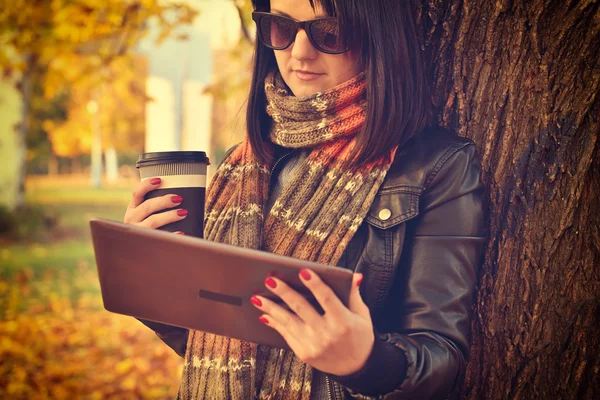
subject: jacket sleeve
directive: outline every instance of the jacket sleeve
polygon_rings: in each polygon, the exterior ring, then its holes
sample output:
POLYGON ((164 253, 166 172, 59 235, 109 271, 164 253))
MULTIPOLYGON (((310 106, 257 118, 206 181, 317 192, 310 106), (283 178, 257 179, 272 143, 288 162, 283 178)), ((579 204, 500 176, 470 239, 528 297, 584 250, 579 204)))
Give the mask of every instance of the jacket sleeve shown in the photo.
POLYGON ((157 336, 166 344, 174 350, 180 357, 184 358, 187 344, 188 334, 188 329, 183 328, 137 318, 135 318, 154 331, 157 336))
POLYGON ((484 199, 485 191, 480 179, 480 167, 474 144, 470 143, 454 151, 442 165, 434 167, 426 181, 426 186, 420 200, 420 215, 407 226, 407 235, 397 271, 397 279, 406 283, 393 308, 398 310, 398 328, 394 332, 377 335, 374 349, 364 368, 351 376, 333 378, 349 389, 354 398, 407 399, 446 399, 461 381, 467 362, 469 347, 470 316, 485 237, 484 199))
MULTIPOLYGON (((142 323, 154 331, 159 338, 166 344, 174 350, 177 354, 183 358, 185 357, 188 335, 189 331, 187 329, 183 328, 137 318, 142 323)), ((237 144, 226 151, 222 160, 225 160, 239 144, 237 144)), ((223 162, 221 161, 218 166, 223 162)))

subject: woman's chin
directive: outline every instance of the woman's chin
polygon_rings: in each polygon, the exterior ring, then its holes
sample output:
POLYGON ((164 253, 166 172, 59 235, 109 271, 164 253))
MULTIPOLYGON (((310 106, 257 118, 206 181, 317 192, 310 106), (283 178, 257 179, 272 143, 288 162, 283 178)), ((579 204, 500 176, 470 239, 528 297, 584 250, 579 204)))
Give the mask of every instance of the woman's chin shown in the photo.
POLYGON ((321 86, 307 84, 303 84, 299 85, 297 84, 290 88, 295 96, 298 97, 308 97, 320 92, 324 91, 326 89, 319 87, 321 86))

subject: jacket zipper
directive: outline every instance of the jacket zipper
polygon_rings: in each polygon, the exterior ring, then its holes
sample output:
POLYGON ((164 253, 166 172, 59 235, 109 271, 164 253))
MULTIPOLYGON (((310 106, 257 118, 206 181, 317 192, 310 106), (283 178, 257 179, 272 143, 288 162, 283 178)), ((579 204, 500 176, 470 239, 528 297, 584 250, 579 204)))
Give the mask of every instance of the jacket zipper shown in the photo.
POLYGON ((326 382, 327 394, 328 400, 333 400, 335 397, 335 395, 332 395, 332 390, 329 377, 326 374, 326 382))
POLYGON ((292 154, 293 152, 293 150, 286 153, 277 159, 278 160, 274 163, 270 173, 269 180, 269 191, 271 190, 273 182, 272 181, 273 177, 273 173, 277 167, 280 162, 285 158, 292 154))
POLYGON ((271 177, 277 166, 282 160, 288 156, 293 153, 293 150, 286 153, 279 158, 277 160, 274 164, 271 170, 271 177))

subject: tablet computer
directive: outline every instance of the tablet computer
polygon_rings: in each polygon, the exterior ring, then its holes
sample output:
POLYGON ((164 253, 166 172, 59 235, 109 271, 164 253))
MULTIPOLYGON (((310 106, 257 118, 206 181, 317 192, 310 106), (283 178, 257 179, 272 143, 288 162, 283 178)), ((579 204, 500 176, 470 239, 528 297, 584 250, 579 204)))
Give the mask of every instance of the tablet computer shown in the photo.
POLYGON ((316 272, 332 289, 344 304, 348 304, 353 272, 345 269, 235 246, 148 228, 142 228, 102 219, 91 219, 90 224, 103 302, 106 310, 142 319, 190 329, 198 330, 280 348, 289 348, 279 333, 261 323, 257 318, 263 314, 250 303, 250 298, 257 294, 282 303, 280 299, 265 288, 264 281, 268 276, 274 276, 286 282, 316 305, 311 293, 298 278, 300 269, 309 268, 316 272))

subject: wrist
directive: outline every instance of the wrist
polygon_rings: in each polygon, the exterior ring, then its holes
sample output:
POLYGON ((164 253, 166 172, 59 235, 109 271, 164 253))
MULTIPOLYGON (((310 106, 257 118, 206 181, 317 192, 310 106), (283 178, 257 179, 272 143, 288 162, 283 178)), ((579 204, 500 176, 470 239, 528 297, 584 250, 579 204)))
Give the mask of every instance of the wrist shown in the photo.
POLYGON ((367 344, 360 347, 366 349, 360 353, 362 354, 356 359, 356 362, 351 363, 348 367, 348 368, 340 372, 339 376, 347 376, 355 374, 364 369, 373 353, 374 348, 375 344, 375 336, 373 332, 371 334, 366 342, 367 344))
POLYGON ((407 361, 404 352, 396 346, 375 336, 372 349, 366 361, 362 367, 354 372, 346 375, 330 375, 331 378, 343 386, 355 392, 368 395, 374 394, 392 392, 405 378, 407 361))

